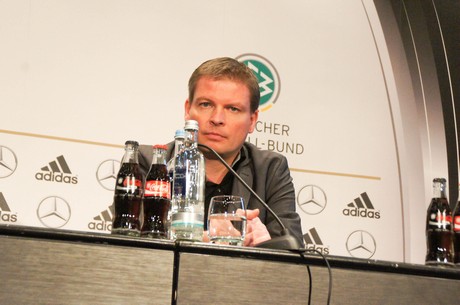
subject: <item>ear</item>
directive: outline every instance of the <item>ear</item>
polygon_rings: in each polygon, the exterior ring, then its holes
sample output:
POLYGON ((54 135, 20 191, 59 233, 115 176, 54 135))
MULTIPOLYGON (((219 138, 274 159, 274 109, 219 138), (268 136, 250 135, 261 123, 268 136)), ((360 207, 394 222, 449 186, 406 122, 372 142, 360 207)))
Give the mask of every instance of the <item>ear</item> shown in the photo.
POLYGON ((250 124, 249 133, 252 133, 254 131, 256 123, 257 123, 258 118, 259 110, 256 110, 255 112, 250 115, 250 119, 251 123, 250 124))
POLYGON ((188 99, 185 101, 184 108, 184 116, 185 120, 189 120, 190 118, 189 111, 190 113, 191 104, 188 99))

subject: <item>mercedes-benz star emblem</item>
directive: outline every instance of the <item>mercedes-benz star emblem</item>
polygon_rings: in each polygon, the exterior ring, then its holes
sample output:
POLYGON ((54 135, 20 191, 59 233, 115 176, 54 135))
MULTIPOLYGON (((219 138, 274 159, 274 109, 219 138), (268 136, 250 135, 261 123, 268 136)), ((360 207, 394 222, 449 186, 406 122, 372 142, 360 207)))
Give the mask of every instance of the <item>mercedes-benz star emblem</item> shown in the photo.
POLYGON ((369 233, 362 230, 358 230, 351 233, 347 239, 346 243, 346 247, 348 252, 352 257, 363 258, 371 258, 375 254, 376 250, 376 243, 374 237, 369 233))
POLYGON ((41 201, 37 209, 37 216, 40 221, 45 227, 54 228, 59 228, 65 225, 69 220, 71 215, 71 211, 70 206, 67 201, 60 197, 54 196, 49 196, 41 201))
POLYGON ((17 159, 15 153, 9 148, 5 146, 0 146, 0 178, 5 178, 13 174, 17 167, 17 159))
POLYGON ((115 182, 120 165, 120 162, 116 160, 111 159, 109 160, 103 161, 99 166, 96 173, 96 177, 100 185, 104 188, 110 191, 113 191, 115 187, 115 182))
POLYGON ((302 187, 297 195, 297 204, 302 211, 308 214, 313 215, 318 214, 322 212, 326 206, 327 202, 327 198, 324 190, 319 187, 315 185, 307 185, 302 187))

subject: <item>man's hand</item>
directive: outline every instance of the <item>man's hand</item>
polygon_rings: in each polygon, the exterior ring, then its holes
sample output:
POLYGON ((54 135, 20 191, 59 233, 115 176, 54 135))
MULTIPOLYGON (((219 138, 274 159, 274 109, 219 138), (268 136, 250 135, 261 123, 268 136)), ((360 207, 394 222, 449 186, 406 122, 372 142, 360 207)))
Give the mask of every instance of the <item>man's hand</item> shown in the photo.
POLYGON ((265 225, 263 224, 258 216, 260 212, 258 208, 254 210, 246 210, 247 216, 247 230, 246 235, 244 241, 244 246, 255 246, 258 244, 271 239, 270 235, 265 225))
MULTIPOLYGON (((246 210, 247 220, 247 229, 246 234, 243 245, 246 246, 255 246, 258 244, 271 239, 270 235, 264 224, 263 224, 258 216, 260 212, 258 208, 254 210, 246 210)), ((203 242, 210 242, 207 230, 206 230, 203 235, 203 242)))

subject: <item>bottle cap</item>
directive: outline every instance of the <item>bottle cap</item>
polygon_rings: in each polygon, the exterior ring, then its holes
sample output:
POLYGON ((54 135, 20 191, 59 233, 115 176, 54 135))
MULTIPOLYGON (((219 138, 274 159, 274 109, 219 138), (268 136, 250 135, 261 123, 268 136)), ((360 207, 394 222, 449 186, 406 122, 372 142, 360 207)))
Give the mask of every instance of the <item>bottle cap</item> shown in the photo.
POLYGON ((175 134, 175 138, 183 138, 185 137, 185 133, 184 129, 180 129, 176 130, 175 134))
POLYGON ((167 150, 168 146, 167 148, 167 145, 157 144, 153 146, 153 149, 158 149, 167 150))
POLYGON ((129 140, 125 142, 125 146, 130 145, 136 147, 140 146, 139 145, 139 143, 137 141, 129 140))
POLYGON ((185 123, 185 125, 184 129, 187 130, 187 129, 190 130, 190 129, 193 130, 199 130, 198 122, 194 120, 188 120, 185 123))

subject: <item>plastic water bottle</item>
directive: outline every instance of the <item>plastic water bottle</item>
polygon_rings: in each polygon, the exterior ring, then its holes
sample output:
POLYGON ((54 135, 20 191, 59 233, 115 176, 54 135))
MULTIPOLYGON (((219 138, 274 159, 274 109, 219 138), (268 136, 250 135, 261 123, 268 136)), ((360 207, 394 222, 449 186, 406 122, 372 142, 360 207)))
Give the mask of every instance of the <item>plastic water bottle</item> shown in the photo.
MULTIPOLYGON (((175 133, 174 153, 170 159, 167 163, 167 169, 170 180, 170 186, 171 188, 170 193, 172 198, 174 192, 173 187, 175 164, 176 157, 179 152, 183 150, 185 133, 184 129, 178 129, 175 133)), ((166 223, 168 239, 172 239, 171 224, 171 217, 172 213, 176 211, 171 203, 168 213, 166 223)))

